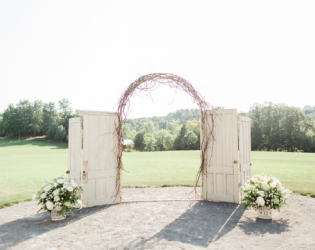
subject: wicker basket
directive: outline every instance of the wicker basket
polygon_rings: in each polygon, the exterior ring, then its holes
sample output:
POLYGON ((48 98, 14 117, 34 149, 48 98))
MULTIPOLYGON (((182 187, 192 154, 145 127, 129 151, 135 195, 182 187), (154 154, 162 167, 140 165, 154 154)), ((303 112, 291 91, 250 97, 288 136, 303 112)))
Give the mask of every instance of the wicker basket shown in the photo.
POLYGON ((272 209, 271 209, 268 207, 264 207, 257 209, 257 217, 261 219, 272 219, 272 209))
POLYGON ((61 207, 55 207, 51 212, 51 217, 52 221, 57 221, 62 220, 66 218, 66 215, 64 216, 57 213, 59 211, 63 208, 61 207))

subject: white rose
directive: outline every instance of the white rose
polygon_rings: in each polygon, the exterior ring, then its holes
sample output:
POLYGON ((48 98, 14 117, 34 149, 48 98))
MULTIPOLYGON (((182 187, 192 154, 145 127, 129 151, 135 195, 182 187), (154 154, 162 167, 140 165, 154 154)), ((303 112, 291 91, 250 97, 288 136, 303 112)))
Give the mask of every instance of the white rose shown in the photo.
POLYGON ((269 185, 266 183, 262 183, 262 189, 266 191, 267 190, 269 189, 269 185))
POLYGON ((281 187, 280 190, 283 194, 286 190, 284 187, 281 187))
POLYGON ((49 185, 45 187, 44 190, 44 191, 48 192, 51 188, 51 186, 49 185))
POLYGON ((32 200, 36 200, 36 195, 35 193, 32 197, 32 200))
POLYGON ((54 207, 54 206, 53 202, 47 201, 46 204, 46 206, 48 210, 52 210, 54 207))
POLYGON ((77 187, 77 184, 73 182, 72 184, 71 182, 72 187, 75 187, 73 188, 77 187))
POLYGON ((257 178, 253 178, 251 179, 253 182, 257 182, 257 178))
POLYGON ((55 196, 54 199, 54 201, 59 201, 61 199, 57 196, 55 196))
POLYGON ((65 180, 63 179, 58 179, 57 182, 61 184, 65 182, 65 180))
POLYGON ((263 198, 262 197, 258 197, 256 200, 256 203, 260 206, 264 206, 265 202, 263 198))
POLYGON ((72 187, 68 187, 68 191, 72 192, 73 190, 73 188, 72 187))
POLYGON ((41 198, 46 198, 46 193, 42 193, 41 196, 41 198))
POLYGON ((264 197, 265 195, 264 196, 264 191, 260 191, 258 192, 260 196, 264 197))
POLYGON ((272 182, 271 184, 270 182, 270 187, 273 188, 275 188, 277 184, 276 182, 272 182))
POLYGON ((57 187, 58 184, 56 183, 54 183, 54 187, 57 187))

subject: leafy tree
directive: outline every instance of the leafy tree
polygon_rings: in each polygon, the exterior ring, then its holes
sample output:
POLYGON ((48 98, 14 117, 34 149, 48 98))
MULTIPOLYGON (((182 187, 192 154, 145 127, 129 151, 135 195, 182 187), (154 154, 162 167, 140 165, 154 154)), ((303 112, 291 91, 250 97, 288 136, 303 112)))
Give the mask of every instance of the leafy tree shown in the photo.
POLYGON ((146 121, 143 125, 142 129, 147 133, 154 133, 155 130, 154 123, 151 121, 147 122, 146 121))
POLYGON ((134 142, 135 149, 139 150, 143 150, 144 148, 144 137, 143 139, 145 132, 146 131, 141 131, 137 133, 135 137, 134 142))
POLYGON ((191 130, 197 137, 196 147, 193 149, 200 149, 200 120, 198 121, 195 119, 191 120, 188 120, 186 124, 187 130, 191 130))
POLYGON ((51 124, 56 123, 58 115, 57 112, 55 105, 55 103, 51 102, 47 103, 49 104, 43 104, 43 116, 42 120, 43 124, 42 125, 44 133, 44 134, 47 133, 48 130, 51 124))
POLYGON ((189 130, 184 137, 184 140, 187 148, 191 150, 196 149, 196 144, 198 141, 198 137, 194 134, 195 133, 189 130))
POLYGON ((136 135, 132 132, 134 131, 131 131, 129 124, 124 124, 122 127, 123 138, 125 139, 129 139, 134 140, 135 136, 136 135))
POLYGON ((61 121, 59 123, 65 128, 66 132, 67 133, 68 133, 69 123, 69 119, 73 117, 75 117, 74 116, 71 105, 70 101, 66 98, 61 99, 63 100, 58 101, 59 108, 61 117, 61 121))
POLYGON ((185 123, 181 128, 179 135, 177 136, 174 142, 174 148, 177 150, 185 150, 186 148, 186 143, 184 139, 185 136, 187 131, 185 123))
POLYGON ((163 146, 165 150, 169 150, 173 149, 174 139, 174 138, 171 134, 167 134, 169 135, 166 135, 163 141, 163 146))
POLYGON ((178 126, 178 120, 175 120, 171 121, 168 123, 167 130, 169 130, 172 135, 176 135, 176 131, 178 126))
POLYGON ((53 140, 55 137, 55 135, 58 129, 58 124, 56 123, 52 123, 54 124, 51 124, 46 134, 46 137, 49 139, 53 140))
POLYGON ((156 140, 155 139, 154 135, 151 133, 145 133, 143 137, 144 150, 145 149, 147 151, 154 151, 155 147, 156 140))
POLYGON ((37 101, 33 101, 35 102, 31 105, 32 113, 30 120, 30 124, 29 125, 35 137, 36 132, 38 134, 41 132, 42 128, 42 123, 43 111, 42 109, 43 105, 42 101, 38 100, 37 101))
POLYGON ((164 147, 164 141, 167 136, 170 135, 168 130, 162 129, 157 131, 156 131, 154 135, 156 140, 156 149, 158 150, 162 150, 166 149, 164 147))
POLYGON ((264 104, 254 104, 250 110, 249 115, 251 119, 251 126, 252 150, 262 150, 285 151, 292 152, 300 150, 307 152, 313 151, 313 131, 315 131, 315 123, 309 116, 305 116, 299 109, 282 104, 262 103, 264 104))
POLYGON ((61 125, 57 127, 54 137, 55 140, 59 140, 61 141, 65 139, 66 137, 66 132, 65 128, 61 125))

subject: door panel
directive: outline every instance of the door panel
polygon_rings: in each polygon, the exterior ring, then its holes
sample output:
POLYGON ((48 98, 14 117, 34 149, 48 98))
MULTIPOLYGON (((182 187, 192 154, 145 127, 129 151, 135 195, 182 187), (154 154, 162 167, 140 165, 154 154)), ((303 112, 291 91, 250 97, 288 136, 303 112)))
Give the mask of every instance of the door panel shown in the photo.
POLYGON ((204 111, 207 117, 206 122, 210 125, 204 126, 206 131, 202 131, 202 134, 211 132, 207 130, 212 127, 212 119, 214 122, 214 129, 213 133, 214 137, 214 142, 209 144, 206 154, 207 161, 203 181, 203 198, 207 200, 232 202, 239 203, 238 176, 238 166, 237 161, 238 157, 237 138, 237 110, 213 110, 211 111, 204 111))
POLYGON ((77 185, 81 185, 81 163, 82 141, 82 120, 79 116, 78 118, 70 118, 69 121, 68 147, 68 169, 70 172, 69 174, 70 178, 74 179, 74 180, 77 185))
POLYGON ((247 179, 247 178, 251 178, 252 173, 251 162, 251 131, 250 118, 248 117, 240 116, 239 119, 239 143, 240 163, 240 167, 241 183, 242 187, 247 179))
POLYGON ((83 171, 85 171, 83 178, 83 202, 86 207, 92 206, 116 203, 120 201, 120 195, 117 197, 113 197, 116 185, 117 167, 117 161, 116 156, 118 153, 117 143, 118 144, 117 134, 115 130, 115 124, 118 125, 118 118, 117 113, 93 111, 84 111, 83 121, 84 119, 84 162, 83 171))

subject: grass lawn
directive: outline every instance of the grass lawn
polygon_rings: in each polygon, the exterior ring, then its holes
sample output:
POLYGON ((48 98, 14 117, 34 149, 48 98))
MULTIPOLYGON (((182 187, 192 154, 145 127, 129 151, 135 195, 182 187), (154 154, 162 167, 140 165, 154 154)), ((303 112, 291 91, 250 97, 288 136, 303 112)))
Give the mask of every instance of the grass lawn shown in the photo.
POLYGON ((67 154, 68 150, 66 146, 58 144, 43 141, 11 140, 0 140, 0 208, 6 205, 13 204, 17 202, 29 199, 42 185, 45 179, 50 180, 55 177, 64 174, 67 168, 68 156, 67 154))
MULTIPOLYGON (((30 199, 32 195, 43 183, 46 178, 50 182, 54 177, 64 174, 67 169, 68 150, 66 146, 44 141, 28 140, 0 140, 0 208, 18 202, 30 199)), ((182 185, 193 185, 200 162, 200 151, 165 151, 163 152, 124 152, 123 159, 124 167, 129 173, 123 171, 123 187, 138 186, 159 186, 182 185)), ((284 186, 296 192, 315 195, 315 153, 290 153, 268 152, 252 152, 253 174, 263 173, 272 174, 277 177, 283 182, 284 186)))
MULTIPOLYGON (((140 152, 124 153, 123 158, 124 168, 131 173, 123 173, 123 186, 145 186, 150 185, 154 186, 173 185, 194 185, 194 179, 199 167, 200 161, 200 151, 163 151, 161 152, 140 152)), ((315 153, 264 152, 253 151, 252 154, 252 160, 253 164, 252 169, 253 174, 260 174, 264 172, 269 175, 271 174, 280 179, 285 187, 296 192, 303 193, 307 193, 315 195, 315 153)))

